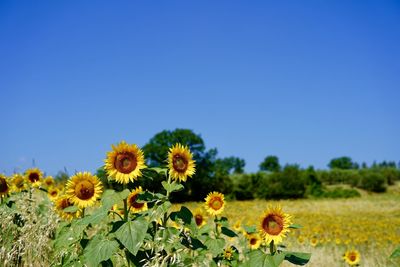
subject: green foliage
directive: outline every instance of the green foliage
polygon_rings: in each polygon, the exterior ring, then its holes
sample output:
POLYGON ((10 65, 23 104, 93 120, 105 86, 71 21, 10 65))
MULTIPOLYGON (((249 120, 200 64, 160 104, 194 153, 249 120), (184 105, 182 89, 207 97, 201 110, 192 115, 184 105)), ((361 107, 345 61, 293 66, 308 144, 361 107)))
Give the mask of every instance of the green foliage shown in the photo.
POLYGON ((244 159, 241 159, 237 157, 226 157, 228 158, 217 159, 215 162, 215 171, 218 173, 230 174, 231 173, 239 174, 244 173, 245 161, 244 159))
POLYGON ((263 171, 277 172, 281 170, 281 166, 280 166, 278 157, 276 156, 267 156, 264 160, 259 166, 260 170, 263 171))
POLYGON ((375 171, 362 171, 361 173, 362 177, 360 187, 368 191, 380 193, 386 191, 387 187, 386 180, 384 176, 380 173, 375 171))
POLYGON ((335 158, 330 161, 328 165, 329 168, 334 169, 341 169, 345 170, 354 169, 358 169, 358 164, 353 162, 351 158, 346 156, 342 156, 344 157, 335 158))
POLYGON ((321 196, 321 197, 328 198, 348 198, 359 197, 361 196, 359 192, 358 191, 354 189, 349 189, 340 187, 336 187, 333 189, 329 190, 325 190, 321 196))
POLYGON ((283 172, 279 172, 273 173, 265 177, 261 182, 260 189, 258 195, 263 198, 268 199, 280 199, 301 198, 305 196, 306 190, 306 182, 304 177, 298 165, 286 165, 282 171, 283 172))

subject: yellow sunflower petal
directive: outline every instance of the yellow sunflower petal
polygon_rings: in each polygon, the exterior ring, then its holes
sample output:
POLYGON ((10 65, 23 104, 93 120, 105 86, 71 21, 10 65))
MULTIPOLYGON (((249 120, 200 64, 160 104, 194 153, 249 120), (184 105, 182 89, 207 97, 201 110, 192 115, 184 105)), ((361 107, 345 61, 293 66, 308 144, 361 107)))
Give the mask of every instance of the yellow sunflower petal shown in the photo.
POLYGON ((89 206, 93 206, 96 202, 96 201, 100 196, 102 192, 103 188, 101 183, 97 177, 98 176, 94 176, 89 172, 79 172, 71 177, 67 183, 66 190, 66 194, 70 199, 72 203, 80 208, 85 208, 89 206))
POLYGON ((173 180, 177 180, 185 182, 187 178, 193 176, 195 173, 195 161, 193 160, 193 156, 188 147, 180 144, 175 144, 170 150, 168 154, 168 160, 169 174, 173 180))

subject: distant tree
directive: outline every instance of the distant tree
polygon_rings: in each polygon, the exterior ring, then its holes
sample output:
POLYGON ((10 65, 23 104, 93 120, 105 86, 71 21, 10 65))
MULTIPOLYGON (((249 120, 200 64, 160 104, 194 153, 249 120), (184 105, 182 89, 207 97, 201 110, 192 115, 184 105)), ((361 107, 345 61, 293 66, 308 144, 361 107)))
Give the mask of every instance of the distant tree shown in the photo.
POLYGON ((223 172, 231 174, 232 173, 236 174, 240 174, 244 173, 245 161, 246 160, 236 157, 231 156, 233 157, 228 157, 220 159, 217 159, 215 163, 215 167, 217 172, 223 172))
POLYGON ((269 155, 271 156, 267 156, 264 160, 259 166, 260 170, 265 171, 276 172, 280 171, 281 167, 279 163, 279 160, 277 156, 275 156, 269 155))
POLYGON ((358 164, 353 162, 351 158, 349 157, 344 156, 342 157, 332 159, 328 165, 329 168, 334 169, 345 169, 343 170, 350 169, 358 169, 358 164))
POLYGON ((368 167, 366 163, 364 162, 362 162, 361 168, 363 169, 367 169, 368 167))

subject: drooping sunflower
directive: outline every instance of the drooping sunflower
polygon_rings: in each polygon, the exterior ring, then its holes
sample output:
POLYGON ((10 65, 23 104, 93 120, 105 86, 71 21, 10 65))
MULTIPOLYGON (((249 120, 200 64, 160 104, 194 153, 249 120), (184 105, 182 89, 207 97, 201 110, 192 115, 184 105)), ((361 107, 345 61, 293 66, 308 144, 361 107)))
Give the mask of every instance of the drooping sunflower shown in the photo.
POLYGON ((54 180, 52 176, 47 176, 44 180, 44 185, 49 188, 50 187, 54 185, 54 180))
POLYGON ((66 194, 70 199, 72 203, 80 208, 85 208, 89 206, 93 206, 96 202, 96 201, 100 196, 102 192, 103 188, 101 183, 97 177, 98 176, 94 176, 89 172, 79 172, 71 177, 66 186, 66 194))
POLYGON ((26 171, 25 176, 30 185, 34 187, 38 187, 41 185, 41 181, 43 177, 43 173, 37 168, 31 168, 26 171))
POLYGON ((139 149, 137 145, 133 144, 127 144, 124 140, 116 146, 112 145, 113 150, 107 153, 107 159, 105 159, 105 169, 108 175, 118 183, 126 184, 135 180, 142 175, 141 170, 142 169, 146 168, 143 151, 139 149))
POLYGON ((354 266, 359 264, 361 257, 360 252, 354 249, 352 249, 347 251, 346 250, 345 256, 344 254, 343 258, 350 266, 354 266))
POLYGON ((289 233, 289 227, 291 223, 291 216, 283 212, 280 206, 273 207, 271 205, 264 213, 260 221, 260 232, 262 236, 265 240, 268 245, 272 240, 276 244, 280 243, 285 236, 288 231, 289 233))
POLYGON ((187 179, 187 177, 191 177, 195 172, 195 161, 193 160, 193 156, 188 147, 182 145, 178 143, 173 146, 173 147, 169 149, 168 158, 169 175, 173 180, 177 180, 185 182, 187 179))
POLYGON ((12 187, 12 191, 15 192, 20 192, 27 189, 24 176, 18 173, 16 174, 14 174, 11 181, 12 187))
POLYGON ((60 192, 59 191, 57 187, 51 187, 47 190, 49 191, 47 192, 50 199, 51 200, 55 200, 58 196, 60 192))
POLYGON ((261 236, 257 233, 253 233, 247 236, 248 244, 251 250, 254 250, 259 248, 262 242, 262 240, 261 236))
POLYGON ((8 184, 7 177, 5 175, 1 174, 0 175, 0 197, 6 196, 9 192, 10 190, 9 182, 8 184))
POLYGON ((204 213, 203 210, 204 209, 198 208, 194 211, 193 216, 194 220, 197 226, 200 227, 201 227, 206 224, 207 218, 204 213))
POLYGON ((128 206, 131 212, 136 213, 147 210, 148 209, 147 204, 148 203, 140 203, 136 201, 138 196, 142 191, 143 193, 142 187, 138 186, 135 190, 131 192, 127 199, 128 206))
POLYGON ((58 197, 55 201, 55 209, 59 216, 64 219, 67 220, 71 220, 80 216, 81 211, 79 210, 78 210, 75 212, 67 212, 63 210, 68 207, 73 206, 73 204, 69 197, 65 195, 62 196, 58 197))
POLYGON ((208 213, 212 215, 218 215, 222 213, 225 206, 224 194, 217 192, 210 192, 205 199, 205 208, 208 213))

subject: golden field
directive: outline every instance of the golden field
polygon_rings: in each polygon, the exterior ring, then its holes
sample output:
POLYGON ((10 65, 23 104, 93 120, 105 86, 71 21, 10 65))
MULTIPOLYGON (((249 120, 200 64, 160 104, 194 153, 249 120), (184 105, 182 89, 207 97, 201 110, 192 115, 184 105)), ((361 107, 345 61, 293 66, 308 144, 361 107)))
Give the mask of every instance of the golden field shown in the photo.
MULTIPOLYGON (((312 253, 311 261, 306 266, 348 266, 343 262, 342 257, 346 250, 350 248, 354 248, 361 252, 361 259, 360 266, 400 266, 400 262, 388 259, 391 253, 400 243, 400 184, 390 188, 387 194, 363 194, 361 198, 343 199, 322 199, 316 200, 310 199, 271 201, 256 200, 250 201, 228 201, 223 215, 229 218, 232 223, 239 221, 246 225, 257 225, 261 214, 271 204, 280 204, 285 212, 292 215, 294 223, 302 225, 303 229, 292 230, 284 242, 288 250, 308 252, 312 253)), ((185 203, 192 209, 202 205, 202 203, 185 203)), ((287 262, 281 266, 293 266, 287 262)))

